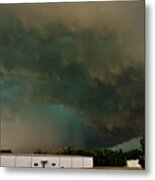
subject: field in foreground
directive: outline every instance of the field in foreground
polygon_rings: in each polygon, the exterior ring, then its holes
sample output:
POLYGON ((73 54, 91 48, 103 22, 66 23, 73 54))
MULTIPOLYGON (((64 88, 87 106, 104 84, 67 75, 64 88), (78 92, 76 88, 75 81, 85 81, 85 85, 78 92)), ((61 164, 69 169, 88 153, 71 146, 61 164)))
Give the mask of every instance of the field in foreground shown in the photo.
POLYGON ((122 167, 115 167, 111 166, 113 167, 109 166, 108 167, 104 166, 97 166, 93 168, 95 169, 99 169, 112 170, 145 170, 142 168, 136 168, 122 167))

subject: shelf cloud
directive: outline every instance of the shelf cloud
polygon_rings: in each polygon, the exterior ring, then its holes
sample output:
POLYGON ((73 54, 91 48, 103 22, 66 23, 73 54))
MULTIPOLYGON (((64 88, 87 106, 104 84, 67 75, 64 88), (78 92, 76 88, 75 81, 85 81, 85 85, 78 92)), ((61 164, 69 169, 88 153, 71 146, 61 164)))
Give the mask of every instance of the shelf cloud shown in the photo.
POLYGON ((131 2, 63 3, 0 5, 0 71, 2 102, 2 123, 5 129, 11 129, 9 131, 2 133, 2 142, 4 142, 4 146, 12 145, 15 150, 25 151, 38 147, 52 148, 54 146, 63 146, 68 145, 72 146, 93 147, 109 147, 142 135, 144 132, 144 108, 145 110, 144 93, 145 78, 144 69, 144 1, 133 1, 131 2), (9 139, 11 136, 15 140, 18 135, 15 129, 19 128, 24 134, 15 142, 11 143, 9 139), (28 147, 23 147, 22 142, 26 142, 28 147), (38 124, 36 131, 32 128, 38 124), (69 137, 72 133, 74 138, 69 137))

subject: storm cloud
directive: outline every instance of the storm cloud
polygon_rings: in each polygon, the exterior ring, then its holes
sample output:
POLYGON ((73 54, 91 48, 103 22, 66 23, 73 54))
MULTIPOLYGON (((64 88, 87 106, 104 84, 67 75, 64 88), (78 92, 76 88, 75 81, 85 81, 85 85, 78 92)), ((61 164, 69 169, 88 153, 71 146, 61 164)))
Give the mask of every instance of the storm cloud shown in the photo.
MULTIPOLYGON (((2 121, 6 129, 9 127, 5 125, 11 123, 20 128, 26 130, 23 134, 29 131, 29 136, 21 138, 20 142, 16 146, 23 151, 19 145, 22 142, 30 143, 28 148, 32 147, 31 142, 36 141, 35 147, 42 147, 63 146, 68 145, 90 147, 98 146, 102 147, 107 146, 112 146, 139 136, 144 133, 144 93, 145 77, 144 68, 144 1, 133 1, 131 2, 70 3, 33 4, 1 5, 0 10, 0 70, 2 102, 2 121), (34 133, 33 128, 36 124, 38 121, 38 125, 34 133), (42 140, 38 141, 35 140, 42 135, 42 140), (40 135, 40 127, 44 129, 40 135), (71 140, 70 136, 71 134, 75 135, 71 140), (34 139, 28 142, 34 135, 34 139), (30 124, 26 127, 25 122, 30 124), (67 129, 66 125, 72 127, 67 129)), ((12 136, 11 133, 6 136, 12 136)))

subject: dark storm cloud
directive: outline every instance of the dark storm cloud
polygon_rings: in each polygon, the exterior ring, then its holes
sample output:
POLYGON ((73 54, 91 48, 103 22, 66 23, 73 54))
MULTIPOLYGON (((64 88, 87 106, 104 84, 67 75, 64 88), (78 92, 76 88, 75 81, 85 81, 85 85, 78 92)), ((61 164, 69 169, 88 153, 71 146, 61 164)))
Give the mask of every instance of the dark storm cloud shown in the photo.
POLYGON ((113 145, 118 143, 140 135, 144 132, 144 57, 143 50, 144 46, 143 27, 143 2, 123 2, 125 3, 108 4, 101 6, 95 4, 88 6, 84 4, 79 13, 80 3, 76 8, 73 4, 68 7, 67 5, 62 6, 57 4, 43 7, 40 5, 26 5, 26 8, 21 5, 0 6, 0 13, 1 17, 0 24, 1 27, 0 32, 0 67, 1 79, 5 80, 4 86, 6 83, 5 77, 11 76, 15 78, 19 86, 15 87, 14 91, 10 90, 13 80, 8 82, 8 86, 3 89, 8 89, 8 95, 3 95, 3 101, 21 101, 27 103, 45 103, 62 104, 67 107, 74 109, 94 130, 98 134, 93 137, 87 139, 86 146, 89 144, 102 145, 113 145), (91 8, 94 12, 90 13, 91 8), (124 15, 128 12, 129 16, 124 15))

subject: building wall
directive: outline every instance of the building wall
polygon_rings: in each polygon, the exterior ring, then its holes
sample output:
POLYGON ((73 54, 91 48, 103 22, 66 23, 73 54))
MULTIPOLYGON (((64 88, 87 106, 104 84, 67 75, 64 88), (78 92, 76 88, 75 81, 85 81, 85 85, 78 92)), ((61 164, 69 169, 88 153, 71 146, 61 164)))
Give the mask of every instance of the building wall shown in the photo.
POLYGON ((21 156, 16 156, 15 159, 15 167, 31 167, 31 157, 21 156))
POLYGON ((75 168, 79 168, 83 167, 83 159, 85 158, 79 157, 72 157, 72 167, 75 168))
POLYGON ((91 157, 85 157, 83 160, 83 167, 86 168, 92 168, 93 166, 93 158, 91 157))
POLYGON ((46 168, 59 168, 60 166, 60 157, 58 156, 48 157, 50 156, 45 157, 47 156, 37 156, 39 157, 35 156, 37 157, 32 157, 32 167, 42 167, 42 165, 41 161, 47 161, 47 163, 45 165, 46 168))
POLYGON ((68 157, 60 157, 60 168, 72 168, 72 157, 66 156, 68 157))
POLYGON ((55 156, 49 158, 49 163, 47 167, 52 168, 59 168, 60 166, 60 157, 59 156, 53 157, 55 156))
POLYGON ((1 155, 1 167, 38 167, 42 168, 43 166, 42 162, 46 162, 45 164, 45 168, 93 168, 93 159, 92 157, 78 156, 50 156, 44 155, 46 156, 40 155, 19 155, 1 155))
POLYGON ((1 166, 6 167, 15 167, 15 156, 14 156, 10 155, 12 156, 8 155, 4 155, 2 156, 1 154, 1 166))

